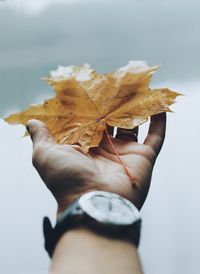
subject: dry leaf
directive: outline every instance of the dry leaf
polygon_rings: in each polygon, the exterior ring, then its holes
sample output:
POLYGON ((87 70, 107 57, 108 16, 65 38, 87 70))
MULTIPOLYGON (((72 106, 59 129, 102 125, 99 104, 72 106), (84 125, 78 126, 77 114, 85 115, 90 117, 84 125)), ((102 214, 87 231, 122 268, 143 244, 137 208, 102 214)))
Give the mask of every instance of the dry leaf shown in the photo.
POLYGON ((86 153, 92 147, 97 147, 101 141, 106 125, 130 129, 135 127, 145 122, 149 116, 159 113, 170 111, 169 106, 179 94, 166 88, 150 90, 149 85, 153 73, 156 71, 157 67, 148 67, 145 62, 137 61, 132 61, 126 66, 119 69, 115 72, 102 75, 98 74, 87 64, 81 67, 69 66, 71 67, 59 67, 56 71, 52 71, 49 78, 46 79, 55 91, 56 95, 54 98, 44 101, 44 105, 38 105, 32 106, 23 112, 12 115, 5 119, 8 123, 13 124, 20 123, 25 125, 28 120, 33 119, 37 119, 45 122, 55 139, 60 144, 70 144, 79 143, 86 153))

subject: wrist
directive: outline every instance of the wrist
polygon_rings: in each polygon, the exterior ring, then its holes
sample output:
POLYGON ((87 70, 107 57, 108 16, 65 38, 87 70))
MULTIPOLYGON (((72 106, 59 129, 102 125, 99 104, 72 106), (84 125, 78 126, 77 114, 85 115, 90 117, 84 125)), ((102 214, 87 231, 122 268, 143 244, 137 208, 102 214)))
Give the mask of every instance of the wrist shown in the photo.
POLYGON ((78 227, 80 228, 75 228, 68 231, 60 238, 57 244, 53 255, 51 271, 54 273, 79 273, 83 272, 88 274, 105 273, 113 274, 122 273, 126 274, 133 273, 141 273, 141 269, 138 256, 136 247, 134 245, 131 241, 119 239, 114 239, 107 236, 104 236, 92 230, 82 227, 78 227), (66 272, 65 270, 64 266, 66 266, 66 272), (135 269, 135 272, 132 270, 135 269))
POLYGON ((94 192, 86 193, 77 199, 60 215, 54 228, 52 226, 49 219, 45 216, 43 225, 45 240, 45 247, 50 257, 51 257, 59 240, 64 233, 76 227, 84 227, 96 231, 100 234, 109 236, 110 238, 121 239, 126 239, 132 241, 138 247, 140 236, 140 232, 141 220, 139 212, 135 206, 129 201, 116 194, 102 191, 92 191, 94 192))
POLYGON ((57 213, 56 215, 57 219, 58 219, 61 214, 76 200, 82 195, 86 193, 94 191, 98 191, 98 189, 92 188, 91 188, 84 191, 78 191, 72 194, 62 195, 56 198, 58 204, 57 213))

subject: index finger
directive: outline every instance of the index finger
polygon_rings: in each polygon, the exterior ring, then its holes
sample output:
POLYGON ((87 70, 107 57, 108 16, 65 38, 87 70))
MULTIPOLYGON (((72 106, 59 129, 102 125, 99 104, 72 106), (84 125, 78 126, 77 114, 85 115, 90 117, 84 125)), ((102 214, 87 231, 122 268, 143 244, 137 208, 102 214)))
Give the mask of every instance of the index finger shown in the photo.
POLYGON ((151 117, 151 120, 148 133, 146 138, 144 142, 145 145, 147 145, 153 149, 156 154, 157 155, 158 155, 161 149, 165 138, 166 126, 166 113, 159 113, 161 114, 157 114, 151 117))

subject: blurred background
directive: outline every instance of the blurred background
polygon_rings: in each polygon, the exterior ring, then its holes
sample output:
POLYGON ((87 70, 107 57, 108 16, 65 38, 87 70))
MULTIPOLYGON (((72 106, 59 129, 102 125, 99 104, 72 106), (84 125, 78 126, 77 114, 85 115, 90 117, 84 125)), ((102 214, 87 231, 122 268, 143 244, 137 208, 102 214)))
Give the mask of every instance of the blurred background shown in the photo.
MULTIPOLYGON (((199 141, 200 127, 199 119, 200 113, 200 15, 200 1, 181 1, 130 0, 116 1, 52 0, 0 0, 0 117, 22 110, 31 104, 41 103, 43 99, 53 96, 53 90, 40 78, 48 75, 50 70, 55 70, 58 65, 81 65, 87 62, 100 73, 112 71, 127 64, 129 60, 145 60, 150 65, 161 65, 160 69, 153 78, 152 87, 168 87, 184 94, 173 107, 174 113, 168 114, 168 123, 166 141, 155 168, 148 198, 142 210, 143 222, 141 243, 139 249, 145 274, 200 274, 199 250, 200 242, 200 197, 199 161, 200 149, 199 141)), ((47 214, 55 222, 56 204, 31 164, 32 145, 29 138, 22 138, 24 131, 22 126, 11 127, 0 118, 0 216, 1 220, 0 233, 0 273, 9 274, 13 272, 19 274, 47 273, 50 262, 43 248, 42 217, 47 214)), ((141 127, 141 140, 145 137, 148 124, 141 127)))

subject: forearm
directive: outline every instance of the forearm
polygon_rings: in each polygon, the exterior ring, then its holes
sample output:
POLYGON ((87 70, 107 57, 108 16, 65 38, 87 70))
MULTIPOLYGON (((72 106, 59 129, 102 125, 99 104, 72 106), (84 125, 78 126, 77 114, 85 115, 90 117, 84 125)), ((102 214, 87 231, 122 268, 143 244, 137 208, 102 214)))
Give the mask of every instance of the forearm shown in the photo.
POLYGON ((100 235, 88 229, 82 228, 74 229, 65 233, 60 240, 57 245, 52 259, 51 271, 49 272, 52 274, 81 274, 79 273, 96 274, 142 274, 140 262, 136 247, 130 242, 124 240, 120 240, 108 238, 100 235))

